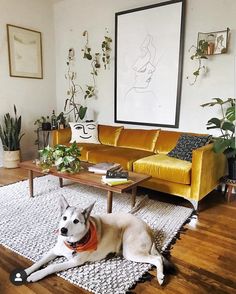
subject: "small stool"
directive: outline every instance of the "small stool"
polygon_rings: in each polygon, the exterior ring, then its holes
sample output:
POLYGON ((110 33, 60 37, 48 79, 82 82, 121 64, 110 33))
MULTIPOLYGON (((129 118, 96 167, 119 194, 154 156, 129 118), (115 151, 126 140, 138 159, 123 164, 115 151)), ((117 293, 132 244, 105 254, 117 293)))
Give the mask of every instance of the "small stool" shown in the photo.
POLYGON ((221 180, 225 185, 225 190, 224 195, 227 200, 227 202, 230 202, 231 194, 232 196, 232 191, 235 186, 236 189, 236 180, 230 179, 229 180, 228 176, 226 176, 221 179, 221 180))

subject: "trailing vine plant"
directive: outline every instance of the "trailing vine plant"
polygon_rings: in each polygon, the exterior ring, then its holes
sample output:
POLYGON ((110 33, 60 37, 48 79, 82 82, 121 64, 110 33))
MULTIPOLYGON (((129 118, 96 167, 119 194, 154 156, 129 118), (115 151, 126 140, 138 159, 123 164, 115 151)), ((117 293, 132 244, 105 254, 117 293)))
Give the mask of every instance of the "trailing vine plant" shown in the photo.
MULTIPOLYGON (((110 63, 110 58, 111 46, 112 40, 109 36, 105 35, 104 37, 104 41, 102 43, 102 51, 103 51, 102 55, 102 59, 104 66, 105 70, 110 63)), ((106 28, 106 32, 108 35, 108 31, 106 28)))
MULTIPOLYGON (((208 43, 206 40, 201 40, 198 42, 198 46, 192 45, 189 50, 190 53, 193 48, 195 50, 194 54, 189 58, 192 60, 197 60, 198 64, 197 68, 194 70, 193 75, 193 81, 189 83, 191 84, 189 85, 194 85, 197 80, 197 79, 199 76, 201 71, 205 71, 206 70, 206 66, 202 64, 202 60, 204 59, 208 59, 206 55, 207 55, 208 43)), ((189 79, 189 76, 187 76, 187 79, 189 79)))
MULTIPOLYGON (((102 54, 102 62, 105 70, 108 69, 108 65, 110 64, 110 59, 111 45, 112 39, 106 35, 105 35, 101 45, 102 49, 102 53, 97 53, 99 52, 93 53, 90 46, 89 47, 88 31, 84 31, 83 36, 85 39, 85 44, 82 50, 83 54, 83 58, 88 60, 91 64, 91 71, 90 73, 92 77, 91 83, 84 86, 84 88, 76 83, 77 76, 76 72, 72 70, 72 64, 74 61, 75 54, 73 48, 69 49, 67 64, 67 72, 65 77, 68 81, 68 88, 67 95, 68 97, 65 101, 64 110, 66 115, 72 113, 74 117, 74 121, 83 120, 85 116, 88 108, 81 103, 83 102, 79 102, 77 98, 78 95, 82 95, 84 99, 91 98, 96 96, 96 79, 98 75, 99 69, 101 68, 100 59, 101 54, 102 54)), ((109 32, 106 28, 106 34, 109 32)))

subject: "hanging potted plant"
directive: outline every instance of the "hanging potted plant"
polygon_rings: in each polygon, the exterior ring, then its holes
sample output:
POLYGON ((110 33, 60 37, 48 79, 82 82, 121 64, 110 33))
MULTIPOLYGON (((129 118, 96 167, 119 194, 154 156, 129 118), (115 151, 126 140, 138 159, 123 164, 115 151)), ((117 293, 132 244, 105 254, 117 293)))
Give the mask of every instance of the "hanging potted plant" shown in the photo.
POLYGON ((215 117, 210 119, 207 124, 208 125, 207 129, 219 129, 221 132, 221 136, 214 138, 214 145, 213 150, 217 153, 223 153, 226 155, 228 162, 228 175, 229 179, 236 180, 236 157, 235 134, 235 104, 236 98, 229 98, 225 100, 218 98, 213 98, 214 102, 206 103, 201 105, 202 107, 219 105, 221 112, 221 118, 217 118, 215 117))
POLYGON ((17 114, 16 106, 14 104, 14 117, 13 117, 8 113, 7 112, 4 116, 4 121, 2 125, 0 125, 0 136, 2 143, 4 152, 3 155, 3 163, 4 167, 9 168, 17 168, 20 161, 20 143, 21 139, 24 134, 21 134, 21 115, 18 119, 17 114))

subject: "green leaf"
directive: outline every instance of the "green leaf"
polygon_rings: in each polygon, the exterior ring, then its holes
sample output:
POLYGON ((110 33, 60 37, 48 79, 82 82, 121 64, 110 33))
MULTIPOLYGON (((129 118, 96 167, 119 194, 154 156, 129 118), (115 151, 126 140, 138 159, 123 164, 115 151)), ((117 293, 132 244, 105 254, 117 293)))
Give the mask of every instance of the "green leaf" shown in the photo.
POLYGON ((210 119, 207 123, 207 125, 213 125, 211 124, 215 125, 216 128, 220 128, 221 126, 221 120, 217 118, 214 118, 210 119))
POLYGON ((82 121, 84 119, 87 109, 87 107, 85 107, 81 106, 79 110, 79 117, 82 121))
POLYGON ((221 125, 222 130, 231 131, 233 134, 235 131, 235 127, 233 123, 226 121, 222 124, 222 127, 221 125))
POLYGON ((236 117, 235 119, 235 105, 230 107, 226 110, 226 118, 231 122, 235 121, 236 117))
POLYGON ((227 139, 218 138, 214 143, 213 150, 217 153, 221 153, 225 151, 230 145, 231 141, 230 143, 227 139))

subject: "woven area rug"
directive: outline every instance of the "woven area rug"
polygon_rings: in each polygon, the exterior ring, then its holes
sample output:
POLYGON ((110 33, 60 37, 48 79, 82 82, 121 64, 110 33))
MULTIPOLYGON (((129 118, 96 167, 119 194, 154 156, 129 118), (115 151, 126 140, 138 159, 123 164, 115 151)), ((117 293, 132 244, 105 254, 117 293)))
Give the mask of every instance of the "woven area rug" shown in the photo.
MULTIPOLYGON (((85 207, 97 200, 92 214, 100 214, 106 212, 106 205, 107 201, 106 192, 90 187, 73 184, 69 184, 65 187, 59 188, 58 178, 49 175, 34 179, 34 189, 35 197, 29 199, 28 185, 28 181, 24 181, 0 188, 0 244, 25 257, 35 262, 41 258, 43 254, 53 247, 56 241, 56 236, 55 232, 59 219, 59 208, 58 199, 59 195, 64 195, 70 205, 85 207)), ((126 260, 121 257, 115 257, 110 259, 88 264, 59 273, 59 276, 91 292, 101 294, 124 293, 138 281, 151 266, 147 264, 131 262, 126 260)), ((183 225, 189 219, 192 214, 192 209, 151 200, 147 200, 146 204, 135 214, 139 217, 146 221, 154 230, 156 243, 158 247, 163 251, 168 247, 176 236, 183 225)), ((113 200, 113 212, 129 212, 131 205, 131 198, 129 194, 115 194, 113 200)), ((62 262, 64 258, 58 258, 55 262, 62 262)), ((143 195, 137 198, 142 199, 143 195)))

